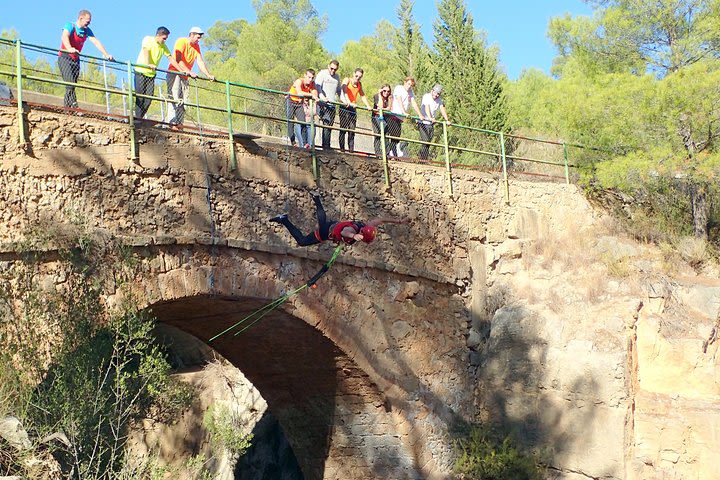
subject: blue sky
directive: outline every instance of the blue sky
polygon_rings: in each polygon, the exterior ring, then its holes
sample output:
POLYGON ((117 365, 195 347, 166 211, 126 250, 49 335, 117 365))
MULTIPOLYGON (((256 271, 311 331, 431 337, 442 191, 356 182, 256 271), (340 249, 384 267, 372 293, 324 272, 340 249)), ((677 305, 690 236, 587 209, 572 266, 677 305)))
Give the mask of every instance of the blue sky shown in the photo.
MULTIPOLYGON (((92 29, 110 53, 120 60, 136 60, 142 36, 153 34, 157 26, 164 25, 171 30, 170 42, 185 35, 194 24, 206 29, 219 20, 228 21, 240 18, 254 21, 254 12, 250 0, 158 1, 126 0, 122 2, 98 1, 75 2, 51 0, 27 0, 23 1, 3 2, 0 29, 16 28, 24 42, 53 47, 59 46, 60 30, 64 23, 75 20, 81 7, 93 12, 92 29)), ((575 15, 590 15, 591 9, 581 0, 466 0, 466 4, 474 20, 475 27, 487 31, 489 42, 500 46, 502 66, 511 78, 516 78, 524 68, 536 67, 548 72, 556 53, 546 37, 549 18, 567 13, 575 15)), ((327 29, 322 38, 325 48, 339 54, 344 43, 372 33, 378 21, 384 18, 397 25, 396 10, 401 0, 364 0, 360 1, 324 0, 312 0, 313 5, 321 15, 326 14, 328 19, 327 29)), ((436 2, 432 0, 416 0, 415 16, 422 29, 426 41, 432 42, 432 24, 437 16, 436 2)), ((85 53, 99 55, 92 44, 87 44, 85 53)))

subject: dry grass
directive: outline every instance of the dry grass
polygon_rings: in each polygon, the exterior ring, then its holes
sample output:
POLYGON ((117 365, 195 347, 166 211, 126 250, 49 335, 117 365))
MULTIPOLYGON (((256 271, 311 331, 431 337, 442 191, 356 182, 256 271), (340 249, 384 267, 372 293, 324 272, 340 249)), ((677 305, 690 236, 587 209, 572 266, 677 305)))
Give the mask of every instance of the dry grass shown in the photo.
POLYGON ((697 270, 710 261, 711 257, 709 253, 709 249, 707 241, 704 239, 692 237, 681 237, 675 242, 675 248, 684 261, 685 261, 692 267, 697 270))
POLYGON ((609 276, 619 279, 628 279, 634 272, 634 268, 631 259, 626 256, 616 256, 608 252, 606 252, 600 256, 600 261, 605 267, 609 276))
POLYGON ((564 270, 585 269, 587 265, 597 262, 595 255, 592 249, 589 234, 565 234, 558 236, 545 231, 535 241, 528 243, 523 253, 523 267, 529 269, 537 260, 543 269, 550 270, 556 264, 560 264, 564 270))

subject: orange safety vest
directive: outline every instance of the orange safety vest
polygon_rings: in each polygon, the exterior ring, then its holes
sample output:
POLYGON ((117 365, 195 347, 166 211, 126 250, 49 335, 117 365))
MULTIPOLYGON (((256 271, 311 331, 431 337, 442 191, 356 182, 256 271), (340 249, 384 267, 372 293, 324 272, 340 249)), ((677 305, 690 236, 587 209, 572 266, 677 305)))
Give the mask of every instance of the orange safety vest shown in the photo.
MULTIPOLYGON (((300 84, 300 88, 303 94, 304 93, 310 94, 315 89, 314 82, 306 86, 301 79, 300 84)), ((304 98, 290 95, 290 100, 297 103, 303 102, 304 98)), ((289 92, 290 94, 294 94, 301 93, 296 90, 294 82, 290 87, 289 92)))

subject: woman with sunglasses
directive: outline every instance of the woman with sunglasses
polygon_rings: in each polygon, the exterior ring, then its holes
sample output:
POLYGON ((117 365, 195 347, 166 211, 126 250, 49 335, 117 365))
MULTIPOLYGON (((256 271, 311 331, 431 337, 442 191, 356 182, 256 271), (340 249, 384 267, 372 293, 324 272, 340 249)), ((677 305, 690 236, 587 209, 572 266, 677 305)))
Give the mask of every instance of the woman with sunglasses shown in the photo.
MULTIPOLYGON (((382 154, 380 131, 380 124, 383 120, 384 113, 390 110, 392 100, 391 95, 391 88, 389 84, 385 83, 373 97, 373 107, 371 121, 374 134, 374 148, 376 156, 381 156, 382 154)), ((386 152, 388 144, 385 140, 386 152)))

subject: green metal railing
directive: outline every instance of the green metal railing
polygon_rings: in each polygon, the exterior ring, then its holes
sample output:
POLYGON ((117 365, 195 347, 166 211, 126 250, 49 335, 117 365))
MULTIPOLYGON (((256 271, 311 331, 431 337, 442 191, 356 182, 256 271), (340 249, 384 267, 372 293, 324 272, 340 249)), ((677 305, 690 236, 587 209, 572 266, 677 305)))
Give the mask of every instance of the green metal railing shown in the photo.
MULTIPOLYGON (((388 135, 384 119, 380 116, 378 134, 371 131, 367 124, 370 112, 366 107, 357 106, 357 126, 353 129, 315 121, 316 104, 312 98, 307 99, 309 116, 305 121, 290 119, 287 102, 288 92, 227 81, 213 81, 198 79, 193 82, 195 101, 186 103, 183 107, 203 110, 205 119, 218 135, 227 135, 231 170, 237 169, 234 134, 243 133, 284 137, 283 129, 288 128, 287 137, 292 136, 290 129, 296 124, 309 130, 312 172, 317 180, 320 176, 315 140, 316 131, 322 129, 349 134, 372 147, 361 152, 379 157, 382 162, 385 185, 391 187, 390 161, 402 161, 406 159, 390 156, 388 150, 389 142, 406 143, 406 149, 412 153, 423 145, 439 152, 440 161, 432 157, 422 161, 445 169, 448 194, 453 196, 453 168, 476 168, 480 165, 501 172, 507 202, 509 199, 509 177, 511 172, 562 178, 568 184, 571 180, 571 169, 577 166, 570 161, 570 147, 578 150, 580 159, 592 150, 576 144, 527 137, 468 126, 435 121, 437 141, 422 141, 416 134, 415 123, 420 119, 410 116, 405 116, 403 136, 388 135), (243 124, 244 132, 235 132, 237 124, 243 124), (372 146, 378 138, 380 144, 377 153, 372 146), (233 120, 237 115, 244 121, 238 123, 233 120)), ((99 71, 97 66, 102 65, 103 83, 82 79, 75 83, 64 81, 53 67, 58 50, 0 38, 0 59, 11 57, 3 54, 3 49, 9 51, 14 48, 14 66, 0 62, 0 77, 15 78, 19 143, 26 146, 28 138, 24 117, 25 93, 50 88, 57 95, 58 90, 69 86, 87 92, 102 92, 107 106, 106 112, 97 112, 97 116, 127 121, 130 139, 129 158, 138 159, 135 118, 133 107, 137 98, 152 100, 155 109, 149 115, 164 118, 163 104, 178 103, 162 94, 147 95, 136 92, 133 87, 134 63, 109 62, 97 57, 82 55, 82 64, 99 71), (24 57, 23 52, 51 56, 53 61, 41 62, 45 69, 33 67, 24 57), (108 82, 107 69, 117 73, 117 78, 125 78, 120 86, 108 82)))

